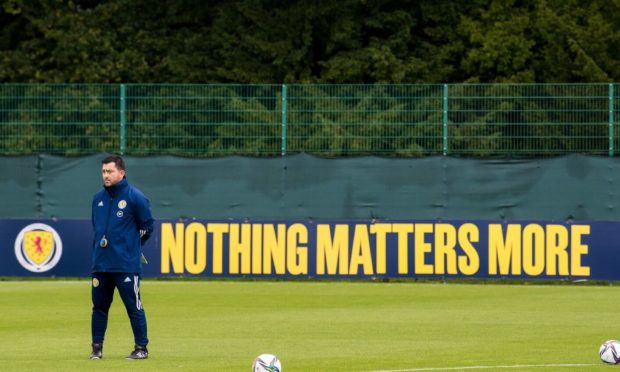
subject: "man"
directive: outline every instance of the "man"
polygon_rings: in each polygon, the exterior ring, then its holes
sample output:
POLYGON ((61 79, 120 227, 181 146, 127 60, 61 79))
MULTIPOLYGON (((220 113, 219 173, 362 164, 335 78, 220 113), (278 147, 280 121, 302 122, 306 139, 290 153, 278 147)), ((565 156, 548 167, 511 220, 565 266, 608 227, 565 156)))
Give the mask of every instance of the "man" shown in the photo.
POLYGON ((104 187, 94 195, 92 206, 92 220, 94 231, 92 262, 92 348, 91 359, 101 359, 109 311, 113 299, 115 287, 117 288, 128 314, 134 336, 135 348, 127 358, 132 359, 148 359, 147 322, 140 295, 140 286, 142 247, 153 231, 154 220, 153 220, 149 201, 141 191, 130 185, 125 177, 125 164, 121 156, 113 155, 102 159, 102 175, 104 187))

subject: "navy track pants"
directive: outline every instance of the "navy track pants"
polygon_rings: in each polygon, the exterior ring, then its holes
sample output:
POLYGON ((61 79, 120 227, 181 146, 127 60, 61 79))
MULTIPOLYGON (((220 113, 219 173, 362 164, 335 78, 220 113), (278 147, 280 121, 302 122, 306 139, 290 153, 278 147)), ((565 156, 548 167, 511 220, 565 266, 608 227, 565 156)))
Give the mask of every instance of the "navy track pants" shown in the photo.
POLYGON ((91 328, 92 326, 92 343, 103 343, 108 321, 108 313, 114 297, 114 289, 117 288, 124 304, 129 317, 134 336, 134 341, 136 345, 146 346, 148 344, 146 316, 142 305, 140 293, 140 279, 139 275, 131 273, 96 272, 92 274, 92 300, 93 306, 91 328))

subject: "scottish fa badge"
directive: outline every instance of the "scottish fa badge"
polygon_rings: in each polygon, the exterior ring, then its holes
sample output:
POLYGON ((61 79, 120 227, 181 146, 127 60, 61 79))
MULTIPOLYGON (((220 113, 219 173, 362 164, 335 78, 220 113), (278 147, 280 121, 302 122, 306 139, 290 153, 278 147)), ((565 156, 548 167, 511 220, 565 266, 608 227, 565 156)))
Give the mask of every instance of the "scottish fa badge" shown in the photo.
POLYGON ((59 261, 62 255, 62 242, 59 235, 51 226, 40 223, 35 223, 27 226, 22 229, 17 236, 14 245, 16 258, 21 265, 26 269, 32 272, 38 273, 45 272, 53 268, 59 261))

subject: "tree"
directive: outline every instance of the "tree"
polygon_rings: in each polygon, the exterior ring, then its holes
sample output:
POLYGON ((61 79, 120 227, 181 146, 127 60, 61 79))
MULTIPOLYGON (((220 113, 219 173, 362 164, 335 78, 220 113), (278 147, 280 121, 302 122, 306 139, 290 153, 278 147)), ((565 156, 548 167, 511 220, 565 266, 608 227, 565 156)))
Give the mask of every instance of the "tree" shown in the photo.
POLYGON ((21 82, 161 82, 185 81, 193 75, 191 70, 200 60, 200 49, 196 47, 208 31, 212 9, 218 2, 204 2, 193 0, 174 1, 118 0, 106 2, 87 1, 65 2, 50 0, 43 0, 37 3, 23 0, 12 0, 4 3, 2 17, 8 18, 10 26, 2 44, 7 46, 0 51, 0 81, 21 82), (21 34, 15 29, 19 27, 27 32, 21 34))

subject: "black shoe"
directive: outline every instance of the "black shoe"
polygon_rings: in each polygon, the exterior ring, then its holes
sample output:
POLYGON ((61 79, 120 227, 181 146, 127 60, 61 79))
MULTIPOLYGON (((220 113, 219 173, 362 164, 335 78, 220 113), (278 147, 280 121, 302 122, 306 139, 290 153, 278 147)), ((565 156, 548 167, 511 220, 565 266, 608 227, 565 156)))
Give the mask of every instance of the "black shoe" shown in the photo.
POLYGON ((95 360, 102 359, 102 344, 100 343, 93 343, 92 346, 92 351, 89 358, 95 360))
POLYGON ((131 354, 127 356, 127 359, 147 359, 148 357, 148 351, 146 347, 145 346, 135 345, 135 349, 134 350, 131 354))

